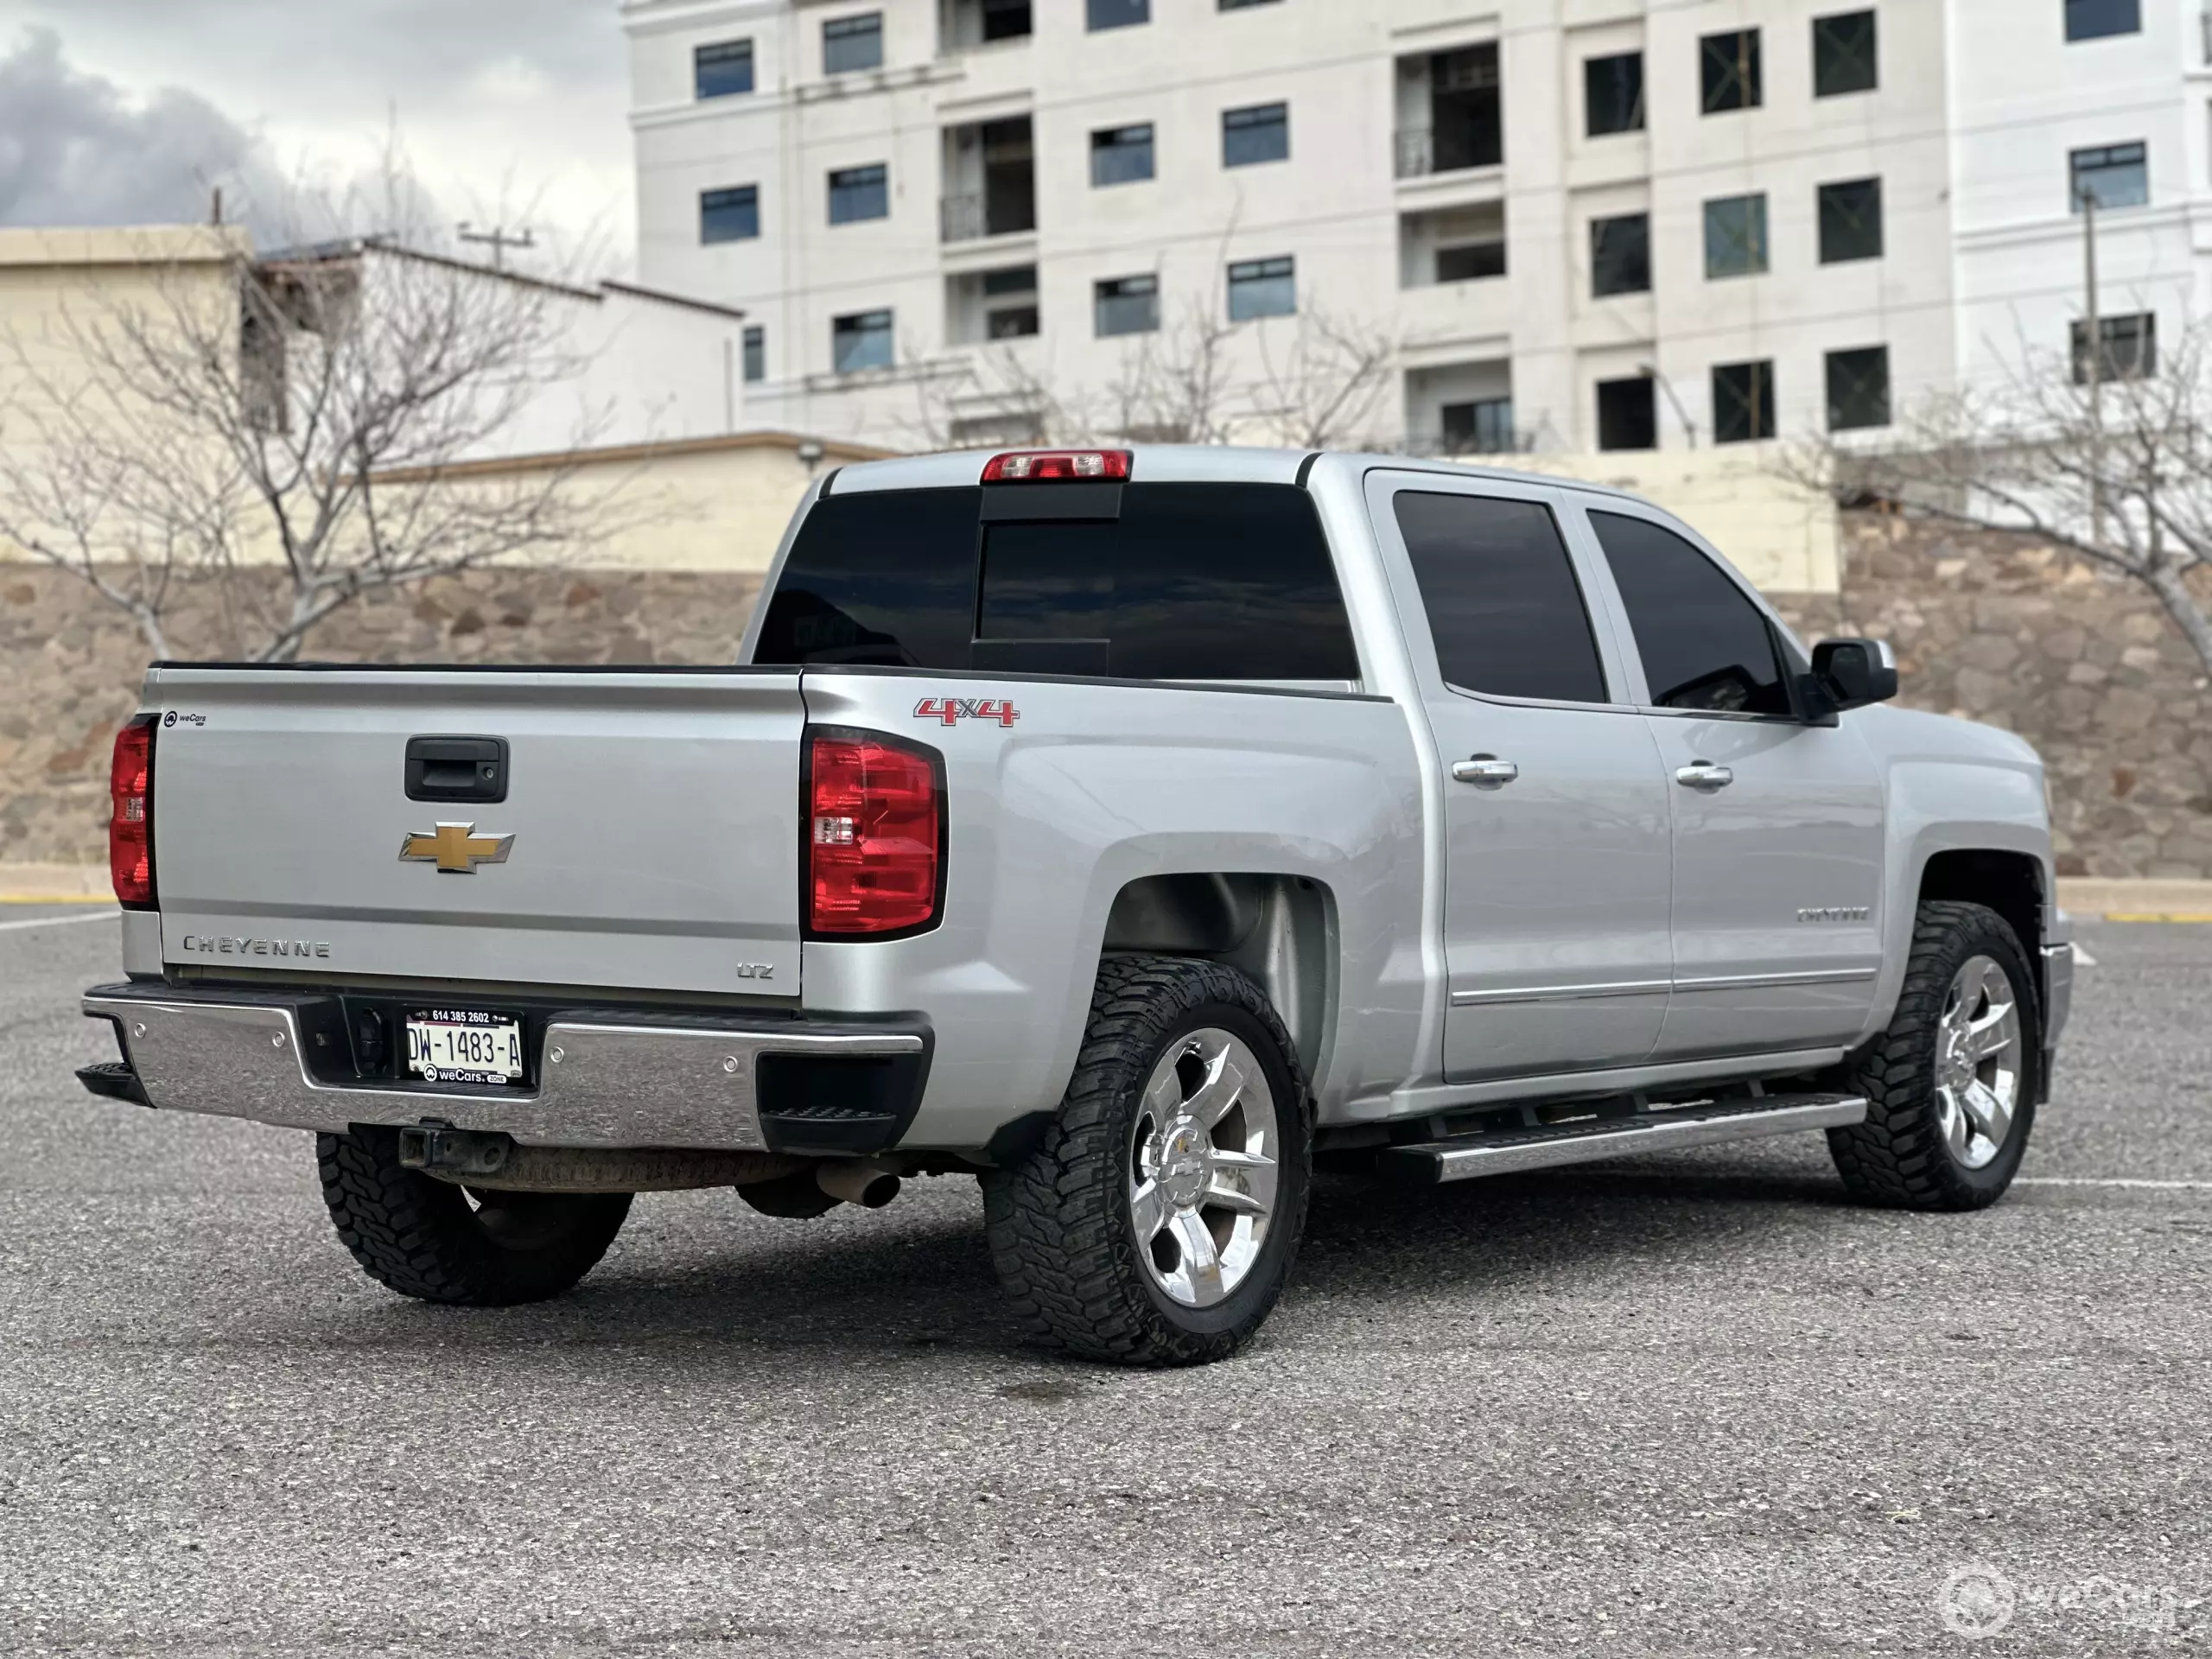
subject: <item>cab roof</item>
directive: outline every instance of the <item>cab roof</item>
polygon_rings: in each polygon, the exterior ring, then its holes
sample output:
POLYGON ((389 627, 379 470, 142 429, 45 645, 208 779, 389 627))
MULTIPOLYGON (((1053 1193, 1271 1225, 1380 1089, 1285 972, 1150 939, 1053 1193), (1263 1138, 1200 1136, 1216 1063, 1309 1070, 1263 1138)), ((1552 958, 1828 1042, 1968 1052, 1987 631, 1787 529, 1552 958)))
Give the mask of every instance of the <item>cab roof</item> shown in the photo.
MULTIPOLYGON (((1357 472, 1384 468, 1497 480, 1630 499, 1628 492, 1569 477, 1382 454, 1202 445, 1116 445, 1090 447, 1127 448, 1132 455, 1131 482, 1221 482, 1294 484, 1300 481, 1311 461, 1349 461, 1357 472)), ((843 495, 882 491, 977 485, 986 463, 996 454, 1085 446, 1027 446, 922 454, 850 465, 837 471, 824 494, 843 495)))

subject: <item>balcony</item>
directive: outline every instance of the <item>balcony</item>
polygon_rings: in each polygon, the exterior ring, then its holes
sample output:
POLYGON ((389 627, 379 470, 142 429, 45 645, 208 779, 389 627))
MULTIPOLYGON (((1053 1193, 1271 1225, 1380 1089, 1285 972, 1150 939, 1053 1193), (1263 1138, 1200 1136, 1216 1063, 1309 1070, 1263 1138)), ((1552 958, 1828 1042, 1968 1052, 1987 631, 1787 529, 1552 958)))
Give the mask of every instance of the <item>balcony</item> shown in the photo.
POLYGON ((1501 201, 1441 210, 1402 214, 1400 219, 1401 287, 1410 289, 1500 278, 1509 274, 1505 205, 1501 201))
POLYGON ((949 55, 1002 42, 1029 39, 1033 33, 1033 0, 942 0, 939 15, 941 51, 949 55))
POLYGON ((1535 434, 1516 426, 1510 360, 1502 358, 1460 360, 1408 371, 1405 379, 1406 448, 1408 453, 1436 456, 1496 455, 1527 453, 1535 448, 1535 434))
POLYGON ((1026 116, 947 129, 944 137, 944 177, 952 187, 940 202, 941 240, 954 244, 1030 232, 1036 228, 1034 161, 1031 119, 1026 116))
POLYGON ((1502 100, 1497 45, 1490 44, 1399 59, 1395 174, 1401 180, 1496 167, 1503 162, 1502 100))

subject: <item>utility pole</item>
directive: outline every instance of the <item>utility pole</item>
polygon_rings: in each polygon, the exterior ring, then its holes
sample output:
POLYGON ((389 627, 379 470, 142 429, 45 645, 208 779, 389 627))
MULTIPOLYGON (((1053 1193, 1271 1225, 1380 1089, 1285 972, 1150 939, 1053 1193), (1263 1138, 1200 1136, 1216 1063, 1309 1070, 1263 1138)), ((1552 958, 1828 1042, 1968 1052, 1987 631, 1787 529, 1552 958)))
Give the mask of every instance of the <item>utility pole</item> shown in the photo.
POLYGON ((2097 239, 2097 204, 2093 186, 2083 184, 2080 194, 2085 228, 2087 379, 2090 429, 2091 501, 2094 545, 2102 546, 2105 525, 2103 480, 2104 440, 2101 400, 2104 366, 2097 239))
POLYGON ((474 231, 467 221, 462 221, 457 228, 457 238, 461 243, 489 245, 492 250, 493 270, 503 272, 505 251, 510 248, 526 251, 535 249, 534 233, 526 227, 512 233, 496 225, 485 231, 474 231))

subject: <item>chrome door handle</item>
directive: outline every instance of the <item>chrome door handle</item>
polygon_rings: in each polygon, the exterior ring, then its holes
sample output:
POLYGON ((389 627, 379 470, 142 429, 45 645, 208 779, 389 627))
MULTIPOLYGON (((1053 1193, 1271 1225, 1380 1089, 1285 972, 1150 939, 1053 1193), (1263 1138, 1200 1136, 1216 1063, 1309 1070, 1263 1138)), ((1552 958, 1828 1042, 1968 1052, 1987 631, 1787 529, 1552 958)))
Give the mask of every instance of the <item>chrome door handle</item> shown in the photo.
POLYGON ((1482 755, 1453 763, 1451 774, 1456 781, 1481 786, 1496 787, 1515 781, 1520 776, 1516 763, 1482 755))
POLYGON ((1681 767, 1675 774, 1678 784, 1702 791, 1714 791, 1729 786, 1734 780, 1734 774, 1731 767, 1700 760, 1681 767))

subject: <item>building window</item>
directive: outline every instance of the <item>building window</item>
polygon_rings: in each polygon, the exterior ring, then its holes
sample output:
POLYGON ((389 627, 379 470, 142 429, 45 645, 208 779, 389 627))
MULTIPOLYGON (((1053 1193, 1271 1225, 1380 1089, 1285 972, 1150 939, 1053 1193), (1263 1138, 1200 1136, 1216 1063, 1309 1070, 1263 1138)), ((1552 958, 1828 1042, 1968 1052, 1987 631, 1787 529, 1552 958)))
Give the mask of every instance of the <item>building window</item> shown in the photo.
POLYGON ((2139 33, 2141 29, 2140 0, 2063 0, 2066 40, 2074 41, 2139 33))
POLYGON ((1815 18, 1813 27, 1815 98, 1826 98, 1875 91, 1879 86, 1877 13, 1871 10, 1815 18))
POLYGON ((1093 32, 1147 23, 1150 20, 1150 0, 1087 0, 1087 28, 1093 32))
POLYGON ((1514 427, 1513 404, 1510 397, 1498 397, 1442 405, 1440 411, 1445 450, 1448 454, 1501 454, 1515 453, 1517 448, 1514 427))
POLYGON ((1817 194, 1821 264, 1827 264, 1879 258, 1885 253, 1881 179, 1871 178, 1823 185, 1817 194))
POLYGON ((1706 269, 1708 280, 1765 273, 1769 268, 1766 196, 1763 194, 1711 200, 1705 204, 1706 269))
POLYGON ((2072 211, 2082 213, 2086 201, 2093 201, 2101 211, 2147 205, 2149 199, 2146 146, 2142 143, 2077 149, 2070 154, 2072 211))
POLYGON ((1656 420, 1654 381, 1648 374, 1629 378, 1600 382, 1596 386, 1599 426, 1599 446, 1601 450, 1649 450, 1656 448, 1656 420))
POLYGON ((1700 44, 1702 111, 1707 115, 1759 107, 1763 103, 1760 30, 1754 29, 1703 36, 1700 44))
POLYGON ((1154 130, 1151 123, 1092 131, 1090 137, 1090 175, 1092 186, 1098 188, 1150 180, 1154 177, 1154 130))
POLYGON ((1147 274, 1097 282, 1095 285, 1094 310, 1095 334, 1101 338, 1156 332, 1160 325, 1158 276, 1147 274))
POLYGON ((1438 248, 1436 257, 1437 281, 1441 283, 1499 277, 1508 274, 1506 243, 1500 238, 1438 248))
POLYGON ((893 363, 893 312, 888 308, 833 318, 832 367, 838 374, 887 368, 893 363))
POLYGON ((1770 440, 1775 435, 1774 365, 1770 359, 1713 367, 1711 378, 1715 442, 1719 445, 1770 440))
POLYGON ((982 272, 980 285, 983 297, 985 336, 990 341, 1033 337, 1041 332, 1036 266, 1026 265, 982 272))
POLYGON ((701 100, 749 93, 754 90, 753 47, 751 39, 702 45, 695 50, 695 94, 701 100))
POLYGON ((887 167, 882 163, 832 171, 828 175, 829 223, 835 225, 888 217, 887 167))
POLYGON ((982 0, 980 10, 980 29, 982 41, 988 42, 1030 36, 1033 30, 1032 0, 982 0))
POLYGON ((1236 322, 1294 314, 1296 308, 1294 260, 1287 256, 1230 264, 1228 271, 1228 308, 1230 321, 1236 322))
POLYGON ((1591 226, 1593 298, 1651 291, 1649 219, 1645 213, 1592 219, 1591 226))
POLYGON ((700 197, 701 242, 708 245, 755 238, 760 235, 759 196, 757 186, 749 185, 703 191, 700 197))
MULTIPOLYGON (((2100 328, 2103 348, 2096 365, 2099 379, 2105 383, 2153 378, 2157 372, 2156 317, 2152 313, 2101 318, 2100 328)), ((2071 325, 2071 350, 2075 385, 2087 385, 2091 375, 2087 321, 2078 321, 2071 325)))
POLYGON ((880 68, 883 61, 882 15, 880 11, 829 20, 823 24, 824 73, 835 74, 880 68))
POLYGON ((1592 137, 1643 130, 1646 124, 1643 53, 1635 52, 1587 60, 1585 70, 1587 135, 1592 137))
POLYGON ((1224 167, 1233 168, 1287 160, 1290 151, 1288 105, 1278 103, 1227 111, 1223 117, 1224 167))
POLYGON ((1826 357, 1827 422, 1832 432, 1888 426, 1892 419, 1889 352, 1886 346, 1830 353, 1826 357))
POLYGON ((742 330, 742 378, 748 384, 764 381, 766 377, 766 347, 765 326, 750 324, 742 330))

